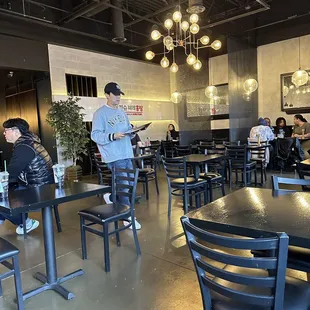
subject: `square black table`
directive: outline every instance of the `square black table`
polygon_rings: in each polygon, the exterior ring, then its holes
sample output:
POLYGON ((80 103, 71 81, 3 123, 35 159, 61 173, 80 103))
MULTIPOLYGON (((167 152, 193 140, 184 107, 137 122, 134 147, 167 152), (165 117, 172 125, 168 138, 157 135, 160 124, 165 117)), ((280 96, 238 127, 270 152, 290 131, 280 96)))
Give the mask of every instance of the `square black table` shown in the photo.
POLYGON ((200 171, 200 167, 203 163, 205 165, 205 169, 207 173, 207 164, 210 162, 221 160, 226 158, 226 155, 222 154, 212 154, 208 155, 200 154, 192 154, 186 156, 186 163, 189 165, 194 166, 194 174, 196 179, 200 178, 199 177, 200 171))
POLYGON ((191 222, 203 228, 203 223, 208 222, 217 230, 233 234, 254 237, 259 237, 261 232, 285 232, 289 237, 289 241, 290 245, 299 246, 305 248, 310 248, 310 192, 274 191, 270 189, 247 188, 243 188, 187 214, 191 222))
POLYGON ((55 184, 49 184, 38 187, 22 190, 9 192, 9 196, 7 200, 0 200, 0 212, 12 215, 16 215, 25 212, 37 210, 41 209, 42 215, 43 232, 45 253, 46 271, 46 276, 38 272, 33 277, 44 284, 38 288, 28 292, 23 295, 24 300, 36 295, 47 290, 54 290, 68 300, 74 298, 74 294, 65 289, 61 284, 73 278, 84 274, 83 270, 78 270, 63 277, 57 278, 57 271, 55 245, 53 225, 52 206, 71 201, 110 192, 111 188, 107 186, 77 182, 66 182, 63 188, 57 188, 55 184))

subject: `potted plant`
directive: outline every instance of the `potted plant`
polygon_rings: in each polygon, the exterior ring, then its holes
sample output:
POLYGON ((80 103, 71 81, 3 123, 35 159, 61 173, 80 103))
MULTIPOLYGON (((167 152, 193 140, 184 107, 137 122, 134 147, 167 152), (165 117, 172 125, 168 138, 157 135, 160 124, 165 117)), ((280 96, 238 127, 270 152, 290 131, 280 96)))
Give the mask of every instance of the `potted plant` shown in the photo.
POLYGON ((72 160, 73 164, 72 166, 66 168, 66 178, 70 180, 80 180, 82 176, 82 168, 77 163, 80 154, 86 154, 87 149, 87 145, 89 141, 88 132, 83 121, 84 114, 80 112, 85 108, 79 106, 77 102, 81 99, 70 95, 67 100, 51 101, 51 106, 47 114, 47 122, 54 130, 57 143, 62 149, 62 155, 64 160, 72 160))

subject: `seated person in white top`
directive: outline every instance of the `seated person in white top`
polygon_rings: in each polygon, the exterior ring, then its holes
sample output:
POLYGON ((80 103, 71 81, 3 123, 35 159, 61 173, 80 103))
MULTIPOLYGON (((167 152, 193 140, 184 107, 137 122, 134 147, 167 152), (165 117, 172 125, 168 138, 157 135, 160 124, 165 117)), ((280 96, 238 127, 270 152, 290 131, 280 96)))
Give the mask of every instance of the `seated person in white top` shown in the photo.
POLYGON ((266 120, 262 118, 259 118, 258 121, 258 126, 253 126, 250 132, 250 138, 258 138, 258 134, 260 137, 260 141, 269 141, 274 140, 274 135, 272 131, 268 125, 267 124, 266 120))

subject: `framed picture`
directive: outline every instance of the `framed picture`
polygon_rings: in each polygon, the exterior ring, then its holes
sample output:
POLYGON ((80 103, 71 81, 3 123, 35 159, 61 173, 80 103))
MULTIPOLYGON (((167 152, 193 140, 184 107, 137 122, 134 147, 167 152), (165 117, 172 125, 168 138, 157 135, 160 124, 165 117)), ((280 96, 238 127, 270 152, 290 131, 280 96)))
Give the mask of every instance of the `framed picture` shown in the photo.
POLYGON ((218 91, 218 95, 213 98, 207 98, 205 94, 205 88, 201 88, 192 90, 186 92, 186 116, 188 119, 197 118, 197 120, 208 117, 208 119, 229 119, 229 112, 228 89, 228 84, 221 84, 219 85, 215 85, 218 91))
MULTIPOLYGON (((304 113, 310 113, 310 77, 309 75, 309 80, 307 84, 299 87, 296 87, 292 82, 293 71, 292 73, 281 74, 280 79, 281 77, 281 110, 286 112, 287 114, 304 113)), ((310 74, 310 70, 304 70, 306 71, 310 74)))

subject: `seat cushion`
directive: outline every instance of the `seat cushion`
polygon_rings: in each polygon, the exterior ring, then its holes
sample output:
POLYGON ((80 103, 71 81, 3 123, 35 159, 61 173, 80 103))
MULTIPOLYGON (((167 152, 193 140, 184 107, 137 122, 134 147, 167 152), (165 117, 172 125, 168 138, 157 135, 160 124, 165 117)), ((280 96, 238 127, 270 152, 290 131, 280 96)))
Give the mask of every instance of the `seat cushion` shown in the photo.
POLYGON ((214 172, 208 172, 206 173, 200 173, 199 176, 200 178, 205 179, 212 181, 220 181, 222 179, 222 175, 218 173, 214 172))
POLYGON ((5 260, 9 258, 18 254, 19 253, 19 249, 6 240, 2 238, 0 238, 0 260, 5 260))
POLYGON ((87 209, 81 210, 78 213, 79 215, 84 217, 86 219, 94 222, 101 223, 110 218, 118 215, 121 217, 122 213, 123 214, 127 215, 130 211, 130 206, 118 203, 114 203, 116 204, 106 204, 92 207, 87 209))
MULTIPOLYGON (((310 307, 310 286, 308 282, 304 281, 291 277, 286 277, 286 281, 284 297, 284 306, 283 310, 308 310, 310 307)), ((247 305, 239 303, 234 302, 219 294, 212 292, 212 310, 270 310, 270 307, 260 307, 252 305, 247 305)), ((240 285, 217 278, 213 279, 217 283, 229 288, 244 292, 245 293, 256 294, 263 294, 270 295, 270 289, 266 288, 258 288, 247 286, 240 285)), ((268 275, 267 271, 262 270, 250 269, 246 269, 238 267, 232 266, 226 266, 224 269, 227 271, 237 273, 249 275, 254 276, 266 276, 268 275)))
MULTIPOLYGON (((171 184, 184 184, 184 178, 177 178, 172 180, 171 179, 171 184)), ((195 183, 197 180, 193 177, 187 177, 186 180, 187 183, 195 183)))

